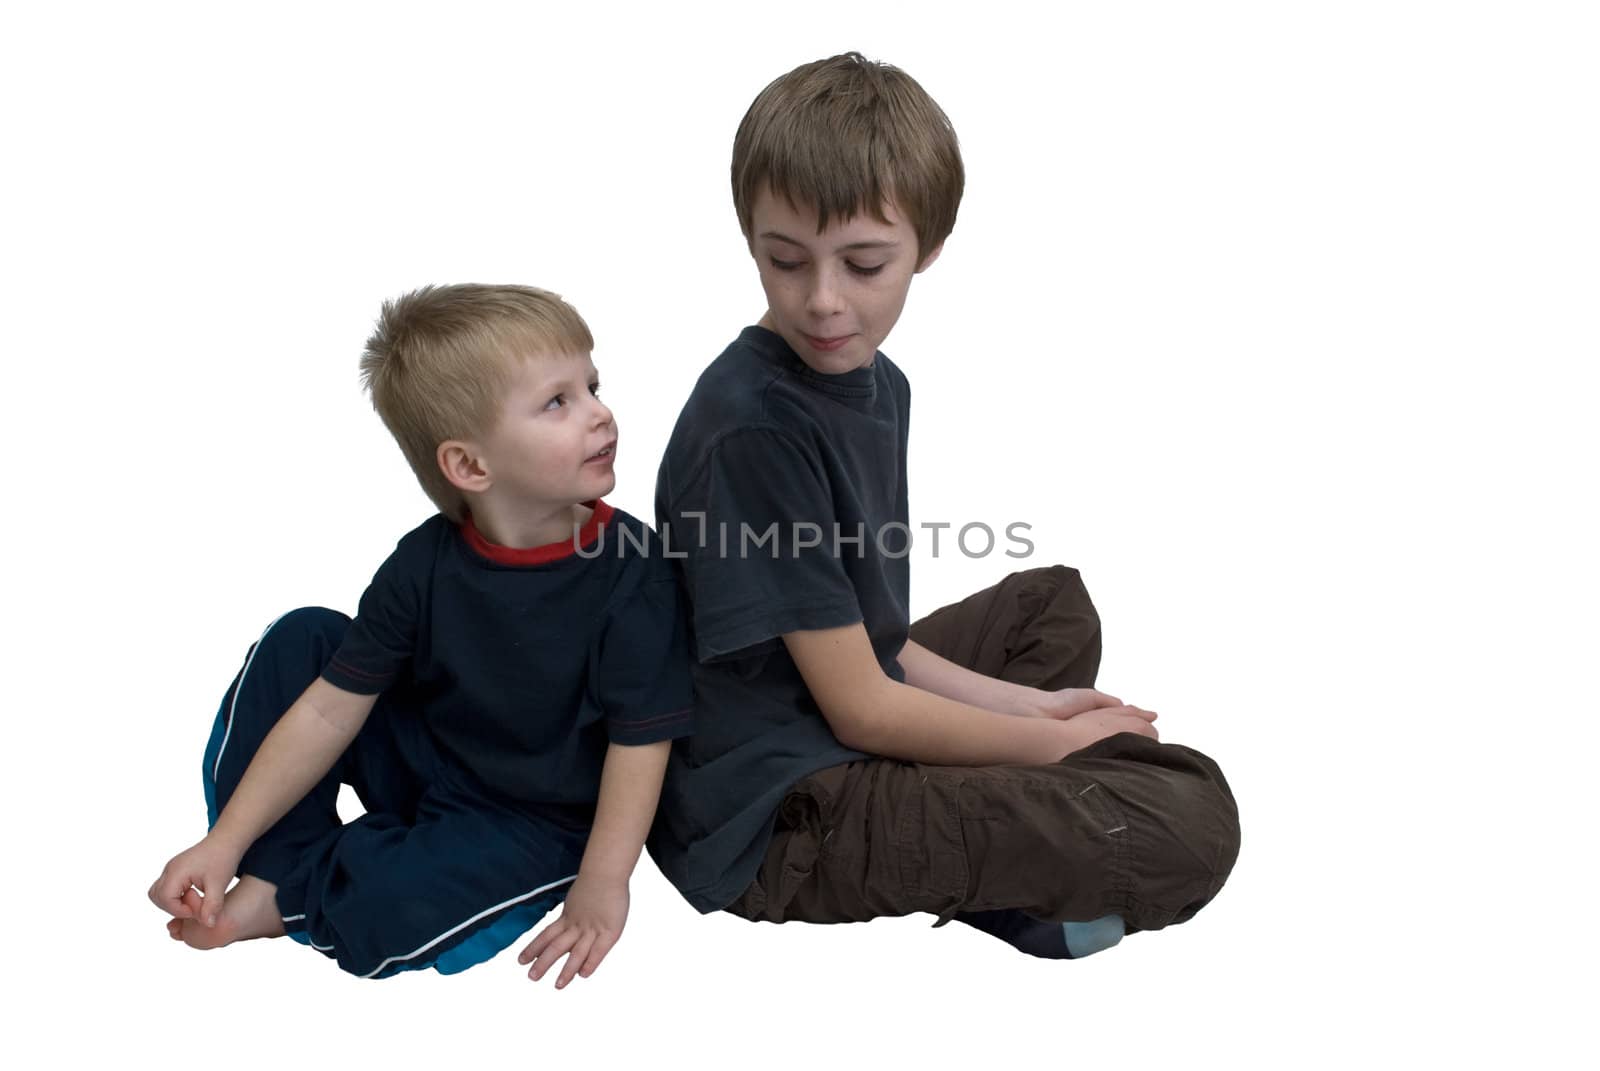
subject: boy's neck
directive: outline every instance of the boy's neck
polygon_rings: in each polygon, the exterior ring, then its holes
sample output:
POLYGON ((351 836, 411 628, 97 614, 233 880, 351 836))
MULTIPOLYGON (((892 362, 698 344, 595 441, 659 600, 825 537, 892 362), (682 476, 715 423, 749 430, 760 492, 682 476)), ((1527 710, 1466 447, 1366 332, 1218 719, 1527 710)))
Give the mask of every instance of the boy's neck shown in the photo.
POLYGON ((471 520, 481 536, 494 545, 514 549, 525 549, 572 541, 575 532, 588 522, 594 512, 587 504, 579 503, 531 509, 527 507, 509 508, 498 503, 481 499, 472 506, 471 520))

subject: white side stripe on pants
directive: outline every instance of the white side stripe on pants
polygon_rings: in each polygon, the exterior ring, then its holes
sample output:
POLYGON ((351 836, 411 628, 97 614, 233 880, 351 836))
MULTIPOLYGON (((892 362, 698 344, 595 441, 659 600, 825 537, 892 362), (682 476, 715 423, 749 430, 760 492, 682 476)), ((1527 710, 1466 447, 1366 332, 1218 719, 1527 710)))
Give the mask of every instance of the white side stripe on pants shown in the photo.
POLYGON ((212 779, 215 784, 222 757, 225 752, 234 722, 234 717, 240 693, 243 689, 248 672, 262 642, 270 630, 287 614, 283 614, 271 621, 252 649, 240 674, 229 709, 225 731, 212 771, 212 779))
POLYGON ((486 909, 437 936, 408 954, 388 957, 372 971, 361 977, 372 978, 393 963, 412 959, 467 927, 494 913, 538 895, 550 889, 574 881, 578 875, 574 874, 550 883, 486 909))

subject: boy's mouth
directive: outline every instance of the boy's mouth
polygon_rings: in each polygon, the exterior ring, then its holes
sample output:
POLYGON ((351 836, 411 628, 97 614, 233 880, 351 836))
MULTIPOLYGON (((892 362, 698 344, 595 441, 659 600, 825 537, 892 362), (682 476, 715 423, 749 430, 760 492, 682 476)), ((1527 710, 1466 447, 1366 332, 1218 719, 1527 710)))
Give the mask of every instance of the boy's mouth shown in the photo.
POLYGON ((848 335, 825 338, 804 334, 805 339, 814 349, 824 352, 833 351, 843 346, 852 336, 848 335))
POLYGON ((609 461, 614 457, 617 443, 617 440, 614 439, 603 447, 600 451, 586 459, 585 463, 600 461, 609 461))

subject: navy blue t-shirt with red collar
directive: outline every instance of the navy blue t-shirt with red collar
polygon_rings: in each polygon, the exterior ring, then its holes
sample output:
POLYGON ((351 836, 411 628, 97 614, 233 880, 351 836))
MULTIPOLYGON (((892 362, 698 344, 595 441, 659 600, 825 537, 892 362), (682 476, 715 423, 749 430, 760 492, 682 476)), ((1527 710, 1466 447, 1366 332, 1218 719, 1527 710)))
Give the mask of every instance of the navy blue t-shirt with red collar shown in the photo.
POLYGON ((651 526, 598 500, 589 521, 570 541, 517 550, 488 543, 469 520, 460 526, 437 514, 401 539, 362 597, 356 618, 322 676, 336 686, 362 695, 400 687, 416 706, 442 753, 499 796, 514 802, 564 809, 593 808, 608 744, 641 745, 688 735, 692 726, 693 691, 688 639, 673 571, 651 526))

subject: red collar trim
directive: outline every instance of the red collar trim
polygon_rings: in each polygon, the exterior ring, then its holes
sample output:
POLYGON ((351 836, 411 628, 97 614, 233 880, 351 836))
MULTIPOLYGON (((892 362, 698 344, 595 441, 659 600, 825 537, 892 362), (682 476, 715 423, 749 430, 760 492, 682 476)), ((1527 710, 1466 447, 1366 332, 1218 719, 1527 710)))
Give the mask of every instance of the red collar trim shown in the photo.
POLYGON ((593 510, 591 518, 581 527, 576 538, 530 548, 510 548, 489 542, 477 529, 469 515, 460 526, 463 537, 474 552, 494 563, 515 566, 530 566, 551 563, 574 555, 578 547, 587 547, 598 539, 602 528, 611 521, 614 511, 611 506, 598 499, 582 503, 593 510))

